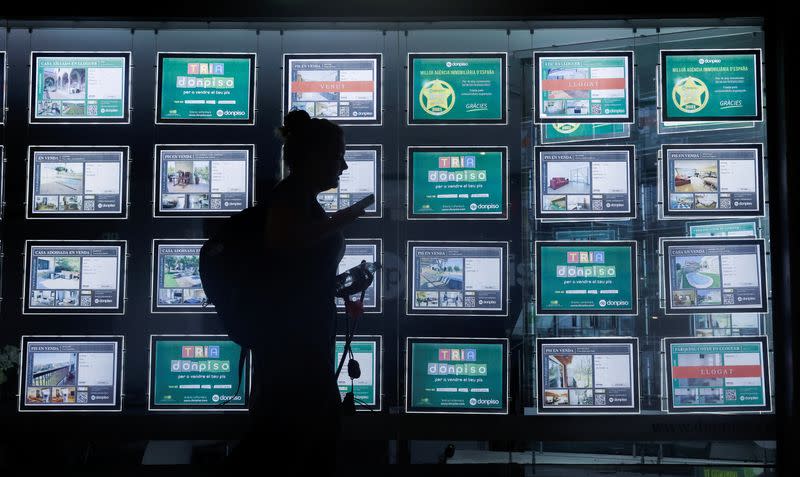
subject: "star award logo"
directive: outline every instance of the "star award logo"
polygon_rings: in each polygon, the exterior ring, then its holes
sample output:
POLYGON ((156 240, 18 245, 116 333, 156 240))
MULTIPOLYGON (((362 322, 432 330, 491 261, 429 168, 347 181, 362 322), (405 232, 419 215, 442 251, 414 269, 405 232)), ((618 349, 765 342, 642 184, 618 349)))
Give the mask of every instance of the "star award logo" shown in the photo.
POLYGON ((704 109, 708 102, 709 96, 709 92, 705 83, 697 78, 690 76, 677 81, 672 91, 672 99, 677 108, 682 112, 690 114, 696 113, 704 109))
POLYGON ((423 86, 419 94, 419 102, 424 111, 433 116, 441 116, 447 114, 454 106, 456 95, 451 85, 444 81, 436 79, 426 82, 423 86))
POLYGON ((556 131, 561 134, 571 134, 578 130, 579 124, 577 123, 554 123, 553 126, 556 131))

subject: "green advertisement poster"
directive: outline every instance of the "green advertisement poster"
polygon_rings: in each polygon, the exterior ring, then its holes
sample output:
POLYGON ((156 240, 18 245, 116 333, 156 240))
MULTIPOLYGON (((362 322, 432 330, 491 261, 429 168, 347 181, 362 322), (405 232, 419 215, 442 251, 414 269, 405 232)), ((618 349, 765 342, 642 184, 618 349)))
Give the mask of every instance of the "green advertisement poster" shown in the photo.
POLYGON ((56 53, 32 52, 33 75, 30 118, 31 122, 48 122, 59 123, 82 122, 128 122, 128 93, 130 53, 56 53))
POLYGON ((753 221, 747 221, 743 222, 719 223, 693 224, 688 224, 689 237, 711 237, 726 236, 730 237, 734 236, 745 237, 757 237, 757 224, 753 221))
POLYGON ((157 112, 157 123, 182 123, 253 124, 255 54, 205 54, 159 53, 159 60, 157 112))
POLYGON ((407 381, 407 412, 506 413, 507 362, 505 358, 507 345, 505 340, 447 340, 409 339, 409 362, 407 381))
POLYGON ((499 218, 506 218, 506 148, 468 149, 438 149, 410 148, 409 153, 410 199, 409 218, 475 217, 484 216, 499 218))
POLYGON ((662 50, 661 52, 662 116, 663 122, 678 121, 760 121, 762 117, 761 72, 761 50, 662 50))
MULTIPOLYGON (((338 380, 338 385, 341 397, 344 398, 345 394, 352 391, 354 395, 357 409, 366 407, 372 409, 379 409, 380 384, 379 347, 377 338, 373 339, 354 337, 351 346, 352 357, 360 364, 361 377, 351 381, 348 372, 348 358, 346 358, 338 380)), ((345 343, 343 337, 337 337, 335 352, 335 365, 338 366, 343 352, 345 343)))
POLYGON ((768 410, 770 406, 769 399, 769 386, 766 368, 766 337, 732 338, 666 339, 669 362, 668 379, 670 383, 670 411, 693 410, 702 409, 719 411, 754 410, 768 410))
POLYGON ((534 52, 534 119, 536 123, 633 123, 633 52, 627 51, 618 52, 534 52))
POLYGON ((439 54, 409 54, 410 77, 409 86, 409 124, 432 123, 506 123, 506 53, 477 53, 446 56, 439 54))
POLYGON ((541 125, 541 144, 553 144, 571 142, 605 140, 603 139, 630 138, 630 127, 628 124, 616 123, 552 123, 541 125))
POLYGON ((187 409, 218 408, 223 401, 228 401, 220 410, 228 408, 245 408, 247 404, 248 387, 247 364, 241 372, 241 387, 237 393, 239 382, 239 370, 240 346, 231 341, 223 339, 185 339, 177 338, 154 338, 152 345, 150 395, 151 408, 176 408, 187 409))
POLYGON ((537 262, 537 314, 556 315, 562 314, 633 315, 637 314, 637 294, 635 269, 636 243, 632 241, 607 242, 537 242, 536 258, 537 262))

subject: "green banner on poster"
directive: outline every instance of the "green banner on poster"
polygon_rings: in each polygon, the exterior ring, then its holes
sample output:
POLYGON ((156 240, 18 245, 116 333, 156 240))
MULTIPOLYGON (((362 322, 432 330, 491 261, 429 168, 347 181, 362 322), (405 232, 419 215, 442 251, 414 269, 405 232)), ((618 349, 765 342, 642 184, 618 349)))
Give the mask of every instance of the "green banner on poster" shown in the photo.
POLYGON ((441 122, 468 123, 505 122, 505 54, 466 54, 455 56, 448 56, 421 54, 411 54, 409 59, 411 71, 411 81, 409 94, 410 108, 410 123, 441 122))
POLYGON ((726 236, 730 237, 734 236, 745 237, 757 237, 757 226, 756 222, 750 221, 745 222, 706 224, 689 224, 689 237, 713 237, 726 236))
MULTIPOLYGON (((340 395, 344 398, 345 394, 352 390, 357 406, 376 406, 378 402, 378 383, 380 371, 377 367, 378 351, 376 341, 361 341, 355 340, 350 343, 353 357, 359 364, 361 372, 361 377, 351 381, 348 372, 348 359, 346 359, 338 380, 340 395)), ((335 365, 338 366, 344 350, 344 340, 337 338, 335 352, 335 365)))

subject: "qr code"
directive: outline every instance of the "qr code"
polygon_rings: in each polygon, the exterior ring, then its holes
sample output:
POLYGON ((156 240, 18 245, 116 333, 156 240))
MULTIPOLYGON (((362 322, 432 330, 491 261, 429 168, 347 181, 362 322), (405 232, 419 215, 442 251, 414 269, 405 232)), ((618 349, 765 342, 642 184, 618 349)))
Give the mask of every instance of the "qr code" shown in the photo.
POLYGON ((736 401, 737 399, 737 391, 734 389, 726 389, 725 392, 725 400, 728 401, 736 401))
POLYGON ((221 209, 222 205, 222 203, 221 199, 217 198, 218 199, 211 199, 210 204, 210 208, 213 209, 221 209))
POLYGON ((602 199, 595 199, 597 200, 592 200, 592 210, 603 210, 603 203, 602 199))
POLYGON ((476 303, 475 298, 474 296, 468 296, 464 298, 464 306, 468 308, 472 308, 475 307, 476 303))
POLYGON ((95 209, 95 201, 93 200, 85 200, 84 203, 84 210, 87 211, 94 211, 95 209))
POLYGON ((722 298, 723 298, 723 305, 733 305, 734 303, 734 298, 733 294, 724 294, 722 298))
POLYGON ((88 296, 81 296, 80 299, 80 306, 84 307, 88 307, 91 306, 91 296, 86 295, 88 296))
POLYGON ((596 394, 595 397, 595 405, 605 405, 606 403, 606 394, 596 394))
POLYGON ((600 104, 592 104, 591 107, 591 114, 601 114, 602 112, 602 105, 600 104))
POLYGON ((98 114, 97 105, 98 104, 89 104, 87 108, 87 115, 93 116, 98 114))
POLYGON ((81 404, 89 402, 88 401, 88 393, 86 392, 78 392, 76 397, 77 401, 77 403, 81 403, 81 404))
POLYGON ((721 198, 719 203, 721 209, 727 209, 731 208, 731 199, 729 198, 721 198))
POLYGON ((350 110, 349 106, 339 106, 339 116, 342 117, 346 117, 350 116, 350 110))

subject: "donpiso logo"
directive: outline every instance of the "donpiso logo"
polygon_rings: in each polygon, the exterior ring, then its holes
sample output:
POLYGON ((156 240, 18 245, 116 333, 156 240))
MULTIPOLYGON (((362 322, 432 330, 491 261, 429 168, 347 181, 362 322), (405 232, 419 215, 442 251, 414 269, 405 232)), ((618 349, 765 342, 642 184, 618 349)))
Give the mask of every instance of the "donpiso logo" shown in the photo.
POLYGON ((477 403, 478 402, 476 398, 472 398, 469 400, 469 404, 472 406, 475 406, 477 403))

